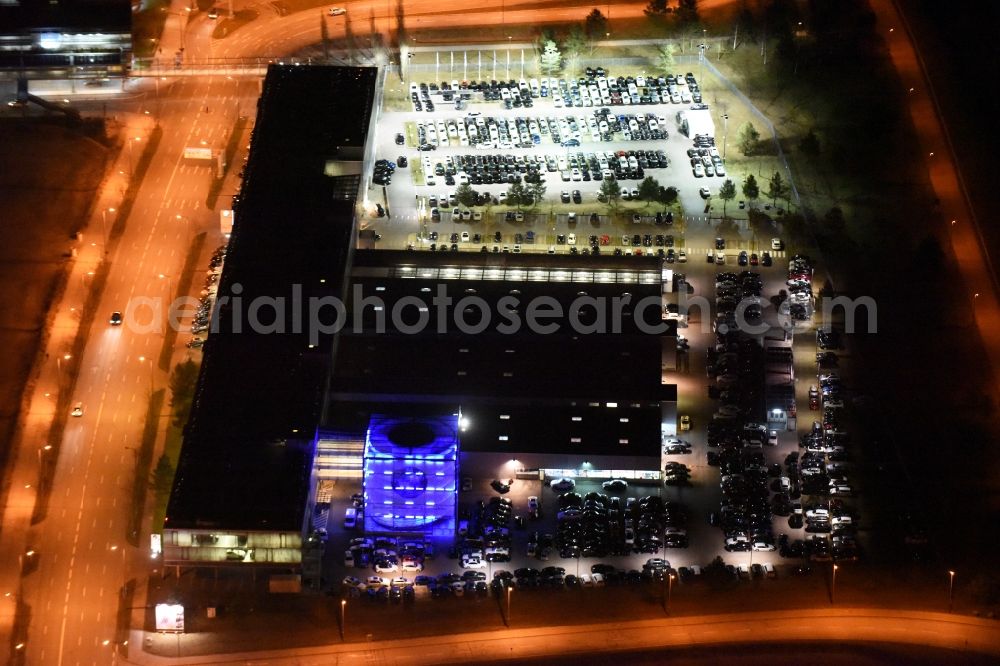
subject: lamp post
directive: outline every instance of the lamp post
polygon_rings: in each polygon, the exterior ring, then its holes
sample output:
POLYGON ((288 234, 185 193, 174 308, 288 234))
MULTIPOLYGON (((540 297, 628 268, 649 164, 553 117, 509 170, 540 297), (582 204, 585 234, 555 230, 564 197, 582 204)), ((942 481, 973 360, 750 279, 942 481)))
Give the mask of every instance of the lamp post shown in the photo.
POLYGON ((140 362, 144 364, 148 361, 150 370, 149 374, 150 384, 150 394, 152 394, 154 390, 153 369, 153 363, 151 358, 147 358, 144 356, 139 356, 138 359, 140 362))
POLYGON ((506 599, 507 603, 506 622, 506 626, 509 628, 511 624, 511 594, 513 590, 512 586, 508 585, 506 588, 506 599))
POLYGON ((672 584, 675 577, 674 574, 670 573, 667 576, 664 581, 667 587, 666 592, 664 599, 664 612, 669 614, 670 610, 670 605, 672 594, 672 584))
POLYGON ((108 238, 106 224, 106 216, 109 211, 113 213, 117 210, 113 207, 102 209, 102 235, 105 255, 107 252, 107 248, 108 238))
POLYGON ((173 295, 172 288, 172 283, 171 276, 161 273, 157 276, 160 280, 164 280, 167 287, 168 292, 167 297, 171 299, 173 295))
MULTIPOLYGON (((132 153, 133 140, 128 140, 129 152, 129 179, 134 175, 133 158, 132 153)), ((141 137, 139 136, 134 137, 134 142, 138 142, 141 141, 141 137)))
POLYGON ((836 575, 839 568, 837 564, 833 564, 832 569, 831 599, 831 605, 835 604, 835 595, 836 575))
POLYGON ((61 389, 63 381, 62 368, 62 361, 68 361, 72 359, 72 354, 66 353, 61 355, 57 355, 56 359, 57 363, 57 377, 59 388, 61 389))
POLYGON ((189 217, 183 216, 179 214, 175 214, 175 219, 184 221, 187 235, 187 238, 190 239, 191 233, 191 221, 189 217))
POLYGON ((346 603, 347 603, 345 599, 342 599, 340 606, 340 630, 341 640, 344 641, 345 639, 346 603))
POLYGON ((954 570, 948 570, 949 578, 949 602, 948 609, 949 613, 952 612, 953 600, 953 591, 955 572, 954 570))
POLYGON ((728 127, 728 114, 723 114, 724 126, 724 140, 723 159, 724 164, 726 160, 727 149, 728 127))

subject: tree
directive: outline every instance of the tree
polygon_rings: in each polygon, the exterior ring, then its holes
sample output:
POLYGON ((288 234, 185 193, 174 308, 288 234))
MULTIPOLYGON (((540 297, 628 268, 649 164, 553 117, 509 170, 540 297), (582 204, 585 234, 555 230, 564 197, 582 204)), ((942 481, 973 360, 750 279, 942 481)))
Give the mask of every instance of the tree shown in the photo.
POLYGON ((603 181, 600 188, 600 193, 613 209, 617 207, 618 200, 621 194, 621 188, 616 179, 611 178, 603 181))
POLYGON ((537 206, 544 198, 547 188, 544 182, 543 183, 540 179, 527 185, 526 190, 532 200, 532 207, 537 206))
POLYGON ((746 2, 743 3, 736 19, 737 36, 742 36, 744 40, 756 42, 757 38, 757 21, 752 11, 746 2))
POLYGON ((586 53, 588 48, 588 39, 582 28, 579 24, 574 24, 571 28, 566 38, 563 43, 563 58, 564 70, 570 75, 575 76, 578 71, 578 65, 580 57, 586 53))
POLYGON ((689 24, 698 22, 700 19, 697 4, 697 0, 679 0, 678 6, 675 13, 681 23, 689 24))
POLYGON ((665 16, 668 11, 667 0, 650 0, 644 12, 648 17, 657 18, 665 16))
POLYGON ((600 10, 595 8, 587 15, 584 25, 584 31, 588 38, 592 40, 605 37, 608 31, 608 22, 606 17, 602 14, 600 10))
POLYGON ((799 150, 806 155, 815 156, 820 153, 820 144, 818 138, 812 129, 799 141, 799 150))
POLYGON ((171 404, 174 414, 174 425, 180 428, 186 424, 191 407, 199 372, 198 365, 189 359, 176 365, 170 379, 171 399, 171 404))
POLYGON ((588 43, 587 36, 584 31, 580 26, 575 24, 571 28, 566 38, 563 43, 563 49, 567 57, 579 56, 586 52, 588 43))
POLYGON ((550 74, 554 73, 560 69, 562 65, 562 56, 554 41, 549 40, 544 43, 543 51, 540 58, 540 62, 543 72, 550 74))
POLYGON ((665 188, 661 188, 658 193, 657 200, 660 203, 664 205, 664 210, 677 202, 679 194, 678 190, 674 186, 669 186, 665 188))
POLYGON ((726 217, 726 207, 728 202, 735 198, 736 194, 736 188, 734 182, 730 179, 727 178, 722 185, 719 190, 718 196, 723 200, 723 217, 726 217))
POLYGON ((775 205, 777 199, 782 198, 786 198, 788 195, 788 187, 784 182, 779 172, 775 172, 769 181, 768 189, 766 193, 766 196, 771 199, 772 205, 775 205))
POLYGON ((167 454, 163 454, 159 459, 152 473, 152 484, 154 492, 159 498, 168 495, 171 490, 174 474, 174 468, 167 454))
POLYGON ((738 133, 738 145, 744 156, 749 156, 753 154, 757 147, 760 138, 760 134, 752 124, 748 120, 740 129, 738 133))
POLYGON ((668 73, 672 73, 675 67, 675 56, 676 48, 674 44, 670 43, 659 46, 657 50, 657 63, 660 68, 661 69, 668 73))
POLYGON ((508 187, 507 200, 508 205, 515 205, 519 211, 522 205, 527 202, 530 196, 524 185, 520 182, 515 182, 508 187))
POLYGON ((760 194, 759 186, 754 176, 750 173, 745 179, 742 185, 742 192, 744 196, 748 201, 748 205, 752 209, 760 194))
POLYGON ((663 188, 655 178, 648 176, 640 183, 638 189, 640 198, 645 201, 649 202, 653 202, 657 201, 660 190, 663 188))
POLYGON ((176 365, 170 379, 170 386, 175 402, 179 397, 186 396, 193 396, 198 376, 198 367, 193 360, 189 359, 176 365))
POLYGON ((475 205, 477 200, 477 192, 467 183, 462 183, 456 190, 456 198, 459 203, 466 207, 471 207, 475 205))

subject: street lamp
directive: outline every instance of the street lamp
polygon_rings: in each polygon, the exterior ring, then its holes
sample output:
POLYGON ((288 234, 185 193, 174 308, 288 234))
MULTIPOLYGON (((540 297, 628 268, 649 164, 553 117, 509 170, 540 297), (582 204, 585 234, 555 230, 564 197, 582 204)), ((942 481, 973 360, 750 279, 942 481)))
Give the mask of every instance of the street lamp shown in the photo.
MULTIPOLYGON (((129 139, 128 143, 129 149, 129 175, 130 179, 134 174, 133 165, 132 149, 133 141, 129 139)), ((134 141, 137 142, 141 141, 141 137, 139 136, 134 137, 134 141)))
POLYGON ((187 235, 189 239, 191 235, 191 220, 187 217, 180 214, 176 214, 175 219, 184 221, 187 235))
POLYGON ((669 613, 671 599, 672 593, 672 584, 675 577, 674 574, 671 573, 666 577, 665 582, 667 586, 666 594, 664 600, 664 609, 665 613, 669 613))
POLYGON ((948 608, 949 612, 952 612, 953 600, 953 591, 955 572, 954 570, 948 570, 949 578, 949 604, 948 608))
POLYGON ((117 210, 113 207, 108 207, 110 208, 102 209, 102 233, 105 255, 107 252, 107 244, 109 239, 107 234, 106 223, 106 214, 109 212, 113 213, 117 210))
POLYGON ((832 570, 831 598, 831 606, 835 601, 835 594, 836 576, 838 569, 838 565, 833 563, 832 570))
POLYGON ((514 588, 508 584, 506 588, 507 614, 506 612, 506 624, 509 629, 511 622, 511 594, 514 588))
POLYGON ((149 374, 150 382, 150 393, 152 394, 154 389, 153 370, 153 363, 151 358, 147 358, 144 356, 139 356, 138 359, 141 363, 149 362, 149 366, 150 370, 149 374))
POLYGON ((72 359, 72 355, 68 353, 56 357, 57 365, 57 377, 58 383, 61 389, 62 379, 62 362, 72 359))
POLYGON ((164 280, 165 284, 166 284, 168 293, 167 294, 168 299, 173 298, 172 285, 172 281, 171 276, 161 273, 157 276, 160 280, 164 280))
POLYGON ((723 114, 724 126, 724 140, 723 159, 724 164, 726 160, 727 147, 728 127, 728 114, 723 114))
POLYGON ((345 629, 346 607, 346 600, 342 598, 340 608, 340 627, 341 641, 345 640, 345 629))

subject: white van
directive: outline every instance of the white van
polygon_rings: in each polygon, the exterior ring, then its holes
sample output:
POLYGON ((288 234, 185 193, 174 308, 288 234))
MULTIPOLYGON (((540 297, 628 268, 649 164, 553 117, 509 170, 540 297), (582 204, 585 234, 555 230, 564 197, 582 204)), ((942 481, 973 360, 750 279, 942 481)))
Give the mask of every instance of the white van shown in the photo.
POLYGON ((349 507, 345 509, 345 515, 343 524, 345 529, 355 529, 357 522, 357 509, 353 507, 349 507))

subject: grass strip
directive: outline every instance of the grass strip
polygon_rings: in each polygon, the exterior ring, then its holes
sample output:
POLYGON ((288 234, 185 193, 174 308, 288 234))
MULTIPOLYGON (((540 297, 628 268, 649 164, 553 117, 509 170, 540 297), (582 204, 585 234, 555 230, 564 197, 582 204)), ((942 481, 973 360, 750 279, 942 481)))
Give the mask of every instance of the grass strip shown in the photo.
POLYGON ((132 490, 132 512, 129 518, 126 533, 126 539, 132 546, 137 546, 144 512, 155 442, 166 392, 164 388, 151 393, 144 424, 142 436, 138 448, 133 449, 136 453, 135 473, 132 490))

